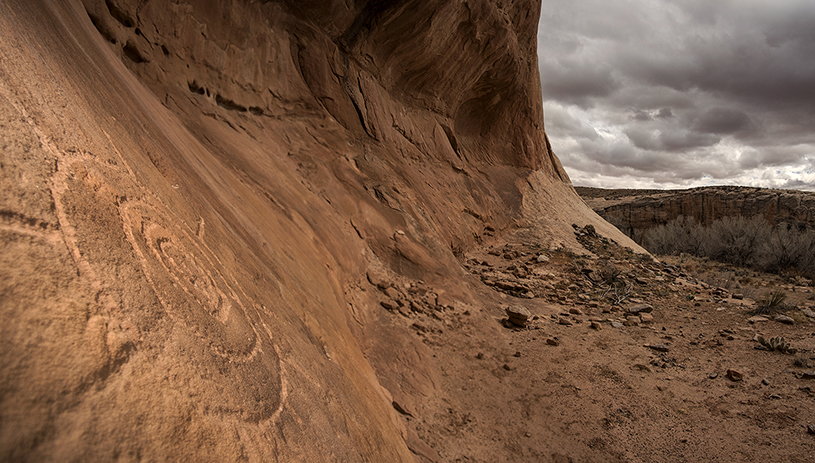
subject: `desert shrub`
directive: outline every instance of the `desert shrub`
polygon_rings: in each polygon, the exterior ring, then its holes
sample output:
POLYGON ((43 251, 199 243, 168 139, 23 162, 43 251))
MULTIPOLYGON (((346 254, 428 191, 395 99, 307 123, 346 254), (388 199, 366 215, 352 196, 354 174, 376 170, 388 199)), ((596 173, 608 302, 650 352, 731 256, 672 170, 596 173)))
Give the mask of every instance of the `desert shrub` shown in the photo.
POLYGON ((792 226, 785 224, 781 224, 773 230, 772 236, 759 247, 757 254, 757 266, 766 271, 776 273, 792 269, 811 275, 815 270, 815 231, 792 226))
POLYGON ((749 266, 755 263, 759 246, 770 238, 773 228, 762 218, 757 216, 750 219, 742 217, 726 217, 715 221, 706 230, 705 236, 701 246, 703 255, 713 260, 740 266, 749 266))
POLYGON ((621 268, 613 265, 606 265, 597 271, 598 282, 603 285, 615 285, 619 283, 622 278, 623 273, 621 268))
POLYGON ((680 216, 666 224, 651 228, 644 234, 642 242, 643 246, 652 253, 666 255, 675 255, 683 253, 699 256, 701 255, 701 247, 704 237, 705 229, 691 217, 680 216))
POLYGON ((737 217, 727 217, 714 221, 709 227, 703 227, 692 218, 681 216, 663 225, 654 227, 645 232, 640 243, 653 254, 674 255, 684 253, 742 267, 751 267, 774 273, 793 272, 810 277, 815 276, 815 231, 804 227, 785 224, 773 227, 760 216, 751 218, 737 217))
POLYGON ((756 314, 771 314, 785 311, 790 308, 785 303, 787 296, 783 291, 774 291, 765 294, 757 300, 757 306, 752 312, 756 314))

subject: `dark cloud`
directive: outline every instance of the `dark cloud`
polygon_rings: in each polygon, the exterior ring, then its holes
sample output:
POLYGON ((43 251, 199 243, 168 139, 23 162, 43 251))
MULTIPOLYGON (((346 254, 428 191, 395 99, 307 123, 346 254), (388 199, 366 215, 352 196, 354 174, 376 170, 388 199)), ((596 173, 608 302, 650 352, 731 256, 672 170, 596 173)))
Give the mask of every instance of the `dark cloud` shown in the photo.
POLYGON ((631 118, 634 120, 642 122, 654 120, 650 112, 640 109, 634 109, 631 118))
POLYGON ((815 4, 810 0, 756 0, 711 2, 707 0, 621 0, 615 3, 596 0, 550 0, 543 5, 539 36, 539 58, 548 132, 554 147, 576 184, 611 184, 619 174, 619 185, 686 186, 709 184, 749 184, 761 186, 815 185, 810 159, 815 159, 815 4))
POLYGON ((731 134, 745 129, 749 127, 751 122, 749 116, 743 111, 725 108, 715 107, 704 112, 694 121, 693 126, 696 131, 712 134, 731 134))
POLYGON ((661 119, 669 119, 673 117, 673 113, 670 108, 661 108, 658 112, 656 116, 657 117, 661 119))

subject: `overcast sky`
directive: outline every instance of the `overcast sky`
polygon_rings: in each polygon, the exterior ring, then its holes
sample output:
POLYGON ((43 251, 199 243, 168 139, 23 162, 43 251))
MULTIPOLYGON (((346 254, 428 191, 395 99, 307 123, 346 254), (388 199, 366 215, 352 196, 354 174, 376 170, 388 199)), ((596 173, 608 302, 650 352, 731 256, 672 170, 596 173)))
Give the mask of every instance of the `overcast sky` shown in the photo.
POLYGON ((546 131, 555 150, 575 185, 611 188, 683 188, 706 185, 738 185, 815 190, 815 0, 544 0, 538 36, 546 131))

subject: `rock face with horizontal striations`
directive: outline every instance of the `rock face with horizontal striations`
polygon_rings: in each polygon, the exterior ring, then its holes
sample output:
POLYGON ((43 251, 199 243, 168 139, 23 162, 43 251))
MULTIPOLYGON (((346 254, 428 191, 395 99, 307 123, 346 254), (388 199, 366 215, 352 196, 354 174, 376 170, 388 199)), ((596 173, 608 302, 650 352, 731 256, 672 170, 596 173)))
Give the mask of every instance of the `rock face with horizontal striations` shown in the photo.
POLYGON ((569 224, 594 224, 600 233, 637 248, 581 203, 545 135, 535 47, 540 4, 535 1, 182 0, 170 2, 126 0, 7 0, 0 4, 0 165, 0 320, 0 460, 297 461, 412 461, 417 453, 432 459, 435 452, 392 405, 396 399, 416 416, 436 416, 432 398, 442 393, 432 353, 409 326, 391 322, 399 313, 433 320, 461 305, 474 320, 481 309, 456 257, 520 228, 530 240, 578 248, 569 224), (397 282, 384 310, 379 291, 365 276, 371 268, 397 282))
POLYGON ((650 228, 670 222, 680 216, 691 217, 697 222, 706 226, 721 218, 737 216, 750 217, 761 216, 771 225, 782 223, 811 228, 815 226, 815 193, 802 191, 764 189, 748 187, 725 186, 721 187, 703 187, 684 190, 610 190, 582 187, 577 187, 577 191, 595 211, 631 236, 640 237, 650 228))

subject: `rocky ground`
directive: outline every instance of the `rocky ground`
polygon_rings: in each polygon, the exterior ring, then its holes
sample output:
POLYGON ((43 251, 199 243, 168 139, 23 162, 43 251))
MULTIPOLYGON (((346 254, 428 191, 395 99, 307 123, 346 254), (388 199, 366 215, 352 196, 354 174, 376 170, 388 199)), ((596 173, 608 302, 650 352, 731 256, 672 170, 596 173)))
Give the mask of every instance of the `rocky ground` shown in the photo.
POLYGON ((426 403, 392 404, 418 436, 410 449, 431 461, 756 461, 769 457, 783 461, 811 461, 815 440, 815 330, 811 282, 803 279, 788 280, 696 259, 663 257, 659 261, 631 252, 594 233, 592 227, 574 229, 586 251, 583 255, 511 239, 465 256, 466 279, 480 288, 478 304, 471 305, 446 298, 444 288, 433 288, 423 282, 368 275, 393 323, 409 325, 433 353, 440 367, 439 389, 445 393, 429 397, 426 403), (775 307, 762 309, 760 301, 770 292, 784 292, 787 300, 775 307), (770 338, 783 337, 790 349, 770 350, 758 341, 761 336, 769 346, 770 338))

